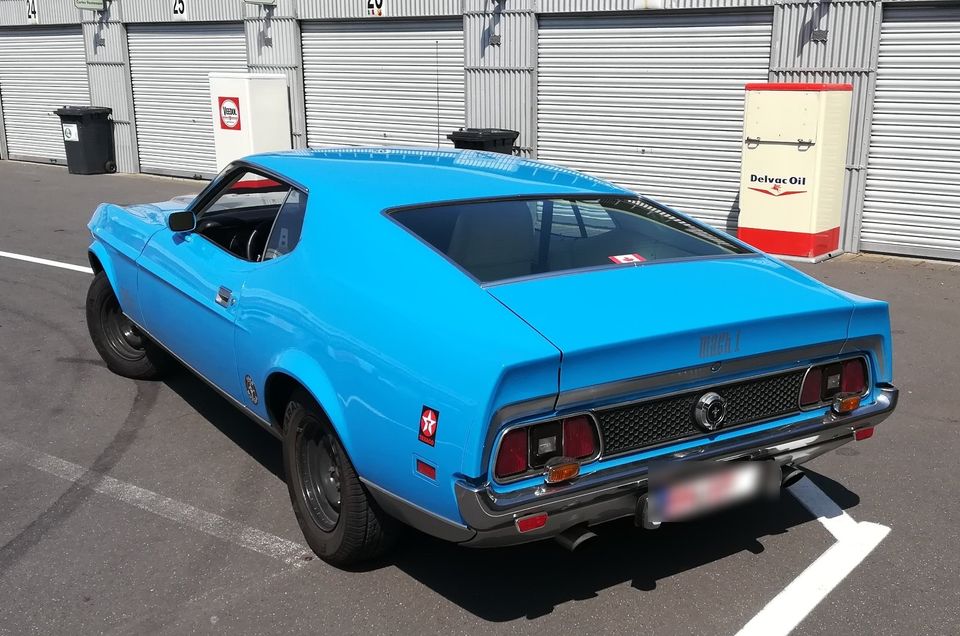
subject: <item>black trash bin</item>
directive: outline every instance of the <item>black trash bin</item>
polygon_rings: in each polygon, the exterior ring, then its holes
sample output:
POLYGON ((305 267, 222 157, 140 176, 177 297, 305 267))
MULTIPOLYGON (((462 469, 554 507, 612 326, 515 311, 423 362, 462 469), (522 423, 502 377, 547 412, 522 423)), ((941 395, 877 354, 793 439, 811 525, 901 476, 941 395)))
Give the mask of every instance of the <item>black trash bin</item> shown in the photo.
POLYGON ((112 122, 109 117, 112 112, 111 108, 101 107, 64 106, 54 112, 60 117, 69 172, 73 174, 99 174, 116 172, 112 122))
POLYGON ((464 149, 481 150, 506 154, 512 154, 515 142, 519 135, 519 131, 491 128, 462 128, 447 135, 457 149, 464 149))

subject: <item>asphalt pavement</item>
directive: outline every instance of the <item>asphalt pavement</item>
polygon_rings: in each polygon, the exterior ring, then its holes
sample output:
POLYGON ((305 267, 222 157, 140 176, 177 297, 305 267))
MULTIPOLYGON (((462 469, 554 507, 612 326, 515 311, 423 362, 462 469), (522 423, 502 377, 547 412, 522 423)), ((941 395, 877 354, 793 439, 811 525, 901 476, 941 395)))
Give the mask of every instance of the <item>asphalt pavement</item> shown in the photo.
MULTIPOLYGON (((735 634, 837 542, 791 493, 772 504, 756 504, 694 522, 643 532, 627 520, 601 527, 598 538, 572 554, 551 543, 483 551, 456 547, 410 531, 395 554, 355 571, 340 571, 311 556, 300 535, 283 482, 279 443, 184 370, 161 383, 132 382, 106 370, 89 341, 83 314, 89 274, 0 256, 0 634, 183 633, 281 634, 514 633, 735 634)), ((955 505, 960 478, 960 265, 862 254, 800 268, 831 285, 892 303, 896 382, 902 391, 899 409, 871 438, 809 463, 808 479, 853 519, 891 528, 876 548, 798 624, 795 634, 960 634, 960 509, 955 505)), ((152 202, 201 190, 202 182, 133 175, 75 176, 60 167, 0 161, 0 251, 86 266, 87 221, 98 202, 152 202)))

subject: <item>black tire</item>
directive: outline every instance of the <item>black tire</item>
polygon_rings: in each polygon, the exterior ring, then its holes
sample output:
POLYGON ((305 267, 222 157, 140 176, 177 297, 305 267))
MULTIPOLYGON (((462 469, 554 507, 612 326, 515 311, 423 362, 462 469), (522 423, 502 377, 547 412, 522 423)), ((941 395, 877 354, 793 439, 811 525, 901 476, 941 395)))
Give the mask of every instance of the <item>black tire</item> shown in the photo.
POLYGON ((290 497, 297 519, 307 543, 320 558, 335 566, 350 566, 382 555, 394 545, 399 528, 396 521, 383 512, 362 485, 339 439, 323 412, 308 394, 299 390, 292 397, 285 410, 284 419, 283 461, 290 497))
POLYGON ((107 160, 104 165, 104 169, 106 173, 111 174, 115 173, 117 169, 116 163, 112 160, 107 160))
POLYGON ((101 271, 95 275, 88 291, 86 303, 86 315, 88 328, 93 344, 109 369, 119 375, 133 379, 148 380, 159 379, 169 366, 169 358, 166 353, 139 331, 122 312, 116 296, 105 273, 101 271))

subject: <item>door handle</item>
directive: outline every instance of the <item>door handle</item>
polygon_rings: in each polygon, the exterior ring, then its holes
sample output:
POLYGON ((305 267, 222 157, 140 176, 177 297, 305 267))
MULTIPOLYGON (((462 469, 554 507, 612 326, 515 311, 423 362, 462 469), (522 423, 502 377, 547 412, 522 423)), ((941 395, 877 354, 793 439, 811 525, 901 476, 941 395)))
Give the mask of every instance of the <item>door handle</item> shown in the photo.
POLYGON ((225 287, 221 286, 219 288, 215 299, 216 303, 224 307, 228 307, 233 304, 233 298, 231 290, 225 287))

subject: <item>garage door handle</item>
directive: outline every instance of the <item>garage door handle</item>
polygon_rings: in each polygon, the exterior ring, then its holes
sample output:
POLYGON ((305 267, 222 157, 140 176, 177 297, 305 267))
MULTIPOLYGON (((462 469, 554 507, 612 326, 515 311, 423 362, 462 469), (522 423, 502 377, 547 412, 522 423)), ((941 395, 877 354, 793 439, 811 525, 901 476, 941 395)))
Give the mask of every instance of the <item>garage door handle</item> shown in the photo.
POLYGON ((220 305, 224 307, 229 307, 232 303, 233 298, 231 290, 227 288, 221 286, 218 290, 215 301, 220 305))

